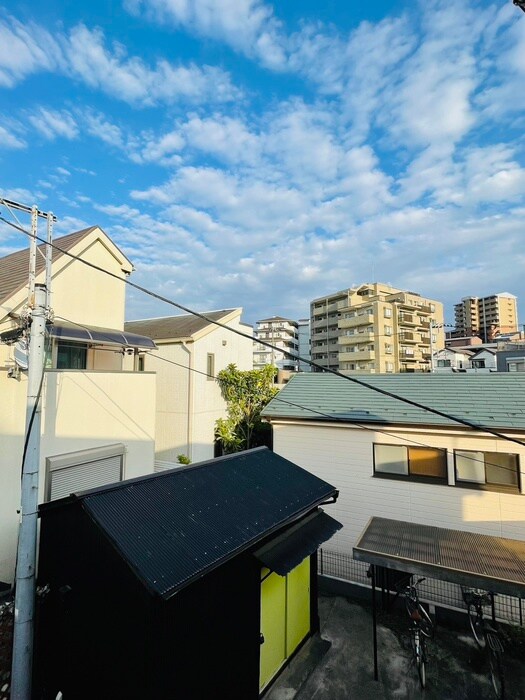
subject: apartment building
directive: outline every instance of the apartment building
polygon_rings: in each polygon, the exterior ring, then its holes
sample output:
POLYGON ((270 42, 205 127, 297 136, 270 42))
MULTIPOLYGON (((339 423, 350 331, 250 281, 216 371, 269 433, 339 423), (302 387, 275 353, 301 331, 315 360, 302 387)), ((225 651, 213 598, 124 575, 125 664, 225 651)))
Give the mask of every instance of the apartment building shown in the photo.
POLYGON ((323 367, 334 369, 347 373, 371 374, 376 373, 418 372, 430 371, 432 352, 444 347, 443 306, 440 302, 422 297, 417 293, 401 290, 382 283, 373 283, 347 289, 313 300, 311 306, 312 360, 323 367))
POLYGON ((478 335, 486 342, 490 342, 500 335, 518 332, 517 297, 505 292, 483 297, 477 297, 473 296, 465 297, 459 303, 454 306, 455 314, 455 328, 454 335, 469 336, 478 335))
POLYGON ((298 319, 298 350, 299 356, 304 359, 298 361, 298 371, 311 371, 311 365, 304 360, 311 360, 311 342, 310 319, 298 319))
POLYGON ((253 367, 258 370, 269 364, 276 366, 279 370, 297 371, 297 357, 299 344, 298 325, 296 321, 277 316, 268 318, 257 321, 254 330, 253 367), (271 344, 274 348, 273 350, 257 341, 262 340, 271 344), (291 358, 288 353, 292 354, 291 358))

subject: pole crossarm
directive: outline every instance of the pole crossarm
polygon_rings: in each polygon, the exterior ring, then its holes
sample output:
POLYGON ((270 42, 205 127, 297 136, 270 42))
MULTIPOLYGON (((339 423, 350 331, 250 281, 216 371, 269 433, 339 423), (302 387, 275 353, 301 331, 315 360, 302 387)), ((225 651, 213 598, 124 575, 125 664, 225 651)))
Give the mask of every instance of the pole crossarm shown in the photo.
MULTIPOLYGON (((0 205, 5 205, 8 209, 12 209, 24 212, 30 214, 32 213, 32 207, 23 204, 1 197, 0 198, 0 205)), ((37 216, 43 218, 48 219, 50 216, 55 223, 58 219, 51 213, 44 212, 38 209, 36 211, 37 216)))

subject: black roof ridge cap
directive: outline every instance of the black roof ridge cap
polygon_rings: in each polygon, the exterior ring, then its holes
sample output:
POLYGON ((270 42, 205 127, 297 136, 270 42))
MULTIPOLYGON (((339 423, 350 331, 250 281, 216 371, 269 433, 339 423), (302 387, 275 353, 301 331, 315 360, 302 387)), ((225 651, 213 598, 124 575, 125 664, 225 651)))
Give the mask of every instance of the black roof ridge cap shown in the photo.
MULTIPOLYGON (((128 485, 150 480, 154 478, 166 478, 173 475, 173 471, 180 472, 185 472, 207 466, 212 463, 226 461, 242 454, 251 453, 264 450, 270 450, 266 447, 262 446, 240 452, 232 453, 193 464, 187 465, 182 465, 173 469, 168 469, 161 472, 155 472, 124 480, 116 483, 97 487, 73 493, 71 496, 65 497, 68 499, 74 498, 80 500, 92 495, 102 492, 107 492, 124 488, 128 485)), ((66 499, 59 499, 55 502, 63 501, 66 499)))

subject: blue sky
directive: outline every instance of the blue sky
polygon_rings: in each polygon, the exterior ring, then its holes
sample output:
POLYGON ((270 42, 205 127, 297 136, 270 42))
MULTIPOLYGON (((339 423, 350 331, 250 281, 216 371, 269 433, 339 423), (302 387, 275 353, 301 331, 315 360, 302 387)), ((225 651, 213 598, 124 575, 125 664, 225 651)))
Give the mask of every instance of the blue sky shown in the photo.
MULTIPOLYGON (((366 281, 383 281, 445 302, 447 321, 453 321, 452 304, 464 296, 509 291, 525 302, 525 15, 509 2, 446 0, 372 3, 304 0, 273 4, 259 0, 96 0, 86 3, 11 2, 0 10, 0 192, 6 197, 53 211, 58 217, 57 236, 98 223, 135 263, 134 281, 197 310, 243 306, 247 323, 272 314, 305 317, 311 298, 366 281)), ((172 314, 173 310, 133 291, 128 298, 127 318, 172 314)), ((0 227, 0 256, 27 245, 23 235, 0 227)))

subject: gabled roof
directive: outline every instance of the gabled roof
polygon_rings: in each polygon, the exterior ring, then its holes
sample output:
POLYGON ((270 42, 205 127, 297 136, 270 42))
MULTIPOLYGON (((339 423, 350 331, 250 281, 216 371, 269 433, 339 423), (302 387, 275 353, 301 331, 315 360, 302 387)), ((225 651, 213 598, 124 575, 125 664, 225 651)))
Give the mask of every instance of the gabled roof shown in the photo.
POLYGON ((288 525, 338 494, 334 487, 298 466, 265 448, 258 448, 194 465, 174 469, 87 491, 40 506, 40 512, 44 518, 47 510, 80 505, 110 541, 119 554, 150 591, 167 599, 191 582, 288 525))
MULTIPOLYGON (((0 259, 0 303, 13 295, 28 284, 29 256, 29 248, 8 255, 0 259)), ((64 255, 62 251, 69 251, 79 242, 98 227, 93 226, 53 240, 57 248, 53 248, 52 257, 53 263, 64 255)), ((37 275, 45 270, 45 243, 38 246, 39 253, 37 253, 36 270, 37 275)))
MULTIPOLYGON (((207 329, 214 329, 216 325, 199 317, 190 314, 176 316, 146 319, 131 321, 125 323, 125 330, 131 332, 146 336, 156 340, 172 340, 176 341, 186 339, 193 339, 207 329)), ((214 321, 226 322, 230 320, 230 316, 236 312, 240 313, 241 309, 226 309, 217 311, 203 312, 203 315, 214 321)))
POLYGON ((478 355, 484 353, 482 352, 486 352, 492 355, 496 355, 497 354, 497 350, 492 348, 484 347, 481 348, 473 352, 472 355, 473 358, 478 355))
MULTIPOLYGON (((379 388, 478 425, 492 428, 525 429, 525 373, 449 374, 396 374, 358 377, 359 381, 371 386, 379 388)), ((459 426, 456 422, 382 394, 343 378, 329 373, 298 373, 288 383, 263 411, 263 415, 270 418, 283 418, 316 421, 340 421, 350 423, 416 424, 420 425, 459 426)))

